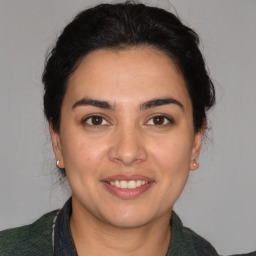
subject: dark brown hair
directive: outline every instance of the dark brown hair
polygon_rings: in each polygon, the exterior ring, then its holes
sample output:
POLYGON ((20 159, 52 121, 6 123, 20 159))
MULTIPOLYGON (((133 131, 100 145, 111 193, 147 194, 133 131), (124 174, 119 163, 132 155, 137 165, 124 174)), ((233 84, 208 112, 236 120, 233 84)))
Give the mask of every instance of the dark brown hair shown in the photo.
POLYGON ((184 77, 192 103, 193 109, 194 132, 198 132, 206 123, 206 111, 212 107, 215 101, 215 90, 212 82, 205 67, 205 63, 202 55, 199 49, 199 37, 193 30, 182 24, 180 20, 173 14, 159 8, 149 7, 142 4, 137 4, 128 2, 121 4, 102 4, 84 11, 77 15, 71 23, 67 25, 58 39, 47 60, 42 79, 45 91, 44 98, 44 110, 47 120, 51 121, 55 130, 59 132, 60 126, 61 106, 67 87, 69 77, 76 68, 83 57, 95 50, 104 48, 111 49, 120 49, 143 45, 147 45, 155 48, 165 53, 174 61, 184 77))

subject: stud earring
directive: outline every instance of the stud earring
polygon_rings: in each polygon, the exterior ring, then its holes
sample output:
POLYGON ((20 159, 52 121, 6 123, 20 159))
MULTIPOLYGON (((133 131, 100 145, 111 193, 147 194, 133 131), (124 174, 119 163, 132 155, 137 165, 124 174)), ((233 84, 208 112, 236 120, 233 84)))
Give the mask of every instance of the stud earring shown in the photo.
POLYGON ((199 165, 196 159, 193 159, 193 166, 194 168, 198 168, 199 165))
POLYGON ((57 167, 59 165, 60 161, 58 159, 56 162, 57 167))

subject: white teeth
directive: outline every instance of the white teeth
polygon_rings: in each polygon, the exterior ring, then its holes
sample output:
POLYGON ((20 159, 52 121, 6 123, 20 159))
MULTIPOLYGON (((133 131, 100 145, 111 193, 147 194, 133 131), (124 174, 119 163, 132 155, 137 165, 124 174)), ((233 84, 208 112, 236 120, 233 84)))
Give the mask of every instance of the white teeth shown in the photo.
POLYGON ((128 184, 128 188, 131 189, 137 188, 136 187, 136 183, 133 179, 133 181, 129 181, 128 184))
POLYGON ((136 185, 138 187, 140 187, 142 185, 141 182, 142 184, 141 180, 137 180, 136 185))
POLYGON ((126 181, 122 181, 124 180, 120 181, 120 188, 128 188, 128 182, 126 181))
POLYGON ((110 185, 120 188, 124 189, 128 188, 129 189, 134 189, 143 185, 148 184, 148 182, 147 181, 139 180, 135 181, 135 180, 128 181, 122 180, 118 181, 120 180, 114 180, 116 181, 112 181, 111 180, 110 185))
POLYGON ((120 184, 118 180, 117 179, 114 183, 114 186, 119 187, 120 187, 120 184))

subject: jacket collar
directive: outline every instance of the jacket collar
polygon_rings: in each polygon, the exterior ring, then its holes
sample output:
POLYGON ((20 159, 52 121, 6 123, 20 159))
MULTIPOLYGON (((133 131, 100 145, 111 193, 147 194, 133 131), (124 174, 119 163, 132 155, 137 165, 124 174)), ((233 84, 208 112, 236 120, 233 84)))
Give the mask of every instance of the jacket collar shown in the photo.
MULTIPOLYGON (((77 254, 74 243, 71 233, 70 226, 70 218, 72 211, 72 202, 70 198, 59 212, 57 218, 54 229, 54 235, 53 239, 54 247, 54 256, 77 256, 77 254)), ((172 215, 170 222, 171 232, 171 242, 166 256, 177 255, 182 256, 189 255, 191 256, 196 255, 193 243, 186 237, 185 230, 181 221, 173 210, 172 215)))
POLYGON ((53 241, 54 247, 54 256, 77 256, 77 254, 73 240, 71 233, 70 226, 70 218, 72 211, 72 203, 71 198, 70 198, 63 207, 58 214, 54 229, 54 243, 53 241))

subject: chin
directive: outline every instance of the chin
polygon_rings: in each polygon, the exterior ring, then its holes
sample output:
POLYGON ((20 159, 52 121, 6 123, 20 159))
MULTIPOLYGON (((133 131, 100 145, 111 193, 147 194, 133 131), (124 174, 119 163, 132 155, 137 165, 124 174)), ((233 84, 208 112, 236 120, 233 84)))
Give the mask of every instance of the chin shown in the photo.
POLYGON ((157 218, 157 216, 153 216, 151 212, 151 215, 148 210, 144 209, 134 209, 128 208, 130 209, 117 209, 114 211, 109 212, 108 217, 105 213, 103 217, 102 215, 104 222, 108 223, 113 226, 119 228, 127 229, 136 228, 143 226, 153 221, 157 218))
POLYGON ((138 216, 134 216, 136 217, 130 217, 126 218, 122 217, 117 219, 109 220, 108 223, 112 225, 114 227, 122 229, 129 229, 138 228, 143 226, 150 222, 150 220, 138 218, 138 216))

